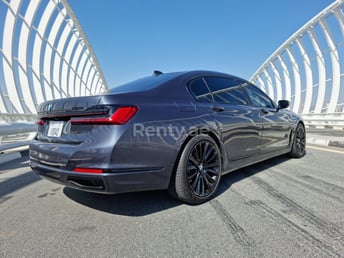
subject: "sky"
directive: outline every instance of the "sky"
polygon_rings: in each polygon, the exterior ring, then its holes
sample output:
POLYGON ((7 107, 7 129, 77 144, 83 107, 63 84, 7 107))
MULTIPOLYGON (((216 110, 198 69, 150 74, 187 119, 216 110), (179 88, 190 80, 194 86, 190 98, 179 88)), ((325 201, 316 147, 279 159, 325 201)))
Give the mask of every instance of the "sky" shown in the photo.
POLYGON ((249 79, 265 60, 285 41, 302 26, 334 1, 328 0, 196 0, 67 0, 82 27, 97 57, 109 87, 119 85, 152 74, 153 70, 159 70, 165 72, 196 70, 211 70, 223 72, 249 79))

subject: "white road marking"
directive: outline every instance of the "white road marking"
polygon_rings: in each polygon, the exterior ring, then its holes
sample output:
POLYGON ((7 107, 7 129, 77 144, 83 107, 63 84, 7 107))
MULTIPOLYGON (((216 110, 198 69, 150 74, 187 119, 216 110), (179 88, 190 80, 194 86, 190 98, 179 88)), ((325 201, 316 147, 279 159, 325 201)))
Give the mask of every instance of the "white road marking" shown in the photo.
POLYGON ((335 153, 340 154, 344 154, 344 150, 342 151, 331 149, 319 147, 313 146, 307 146, 307 148, 312 149, 324 151, 335 153))

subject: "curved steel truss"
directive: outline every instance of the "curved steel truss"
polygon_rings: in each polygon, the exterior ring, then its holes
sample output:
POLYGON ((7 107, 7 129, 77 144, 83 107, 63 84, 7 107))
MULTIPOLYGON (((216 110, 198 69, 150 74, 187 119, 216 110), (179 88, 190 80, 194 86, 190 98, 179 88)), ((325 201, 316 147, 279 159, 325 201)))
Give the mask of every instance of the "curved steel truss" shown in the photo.
POLYGON ((344 0, 337 0, 317 15, 294 34, 275 51, 251 77, 251 81, 257 85, 267 93, 275 100, 284 99, 290 100, 292 110, 303 115, 305 120, 314 121, 322 121, 330 124, 343 123, 344 105, 344 12, 344 0))
MULTIPOLYGON (((108 91, 108 86, 95 55, 80 25, 74 15, 66 0, 0 0, 0 120, 10 121, 29 120, 34 116, 38 104, 49 99, 72 96, 79 96, 97 94, 108 91)), ((274 99, 290 99, 292 110, 303 115, 307 119, 335 122, 343 119, 344 107, 344 0, 338 0, 321 12, 294 34, 273 53, 250 79, 274 99)))
POLYGON ((13 120, 22 119, 36 113, 36 108, 38 104, 44 101, 56 98, 98 94, 108 90, 104 76, 93 51, 83 31, 66 0, 0 0, 0 112, 2 120, 13 120))

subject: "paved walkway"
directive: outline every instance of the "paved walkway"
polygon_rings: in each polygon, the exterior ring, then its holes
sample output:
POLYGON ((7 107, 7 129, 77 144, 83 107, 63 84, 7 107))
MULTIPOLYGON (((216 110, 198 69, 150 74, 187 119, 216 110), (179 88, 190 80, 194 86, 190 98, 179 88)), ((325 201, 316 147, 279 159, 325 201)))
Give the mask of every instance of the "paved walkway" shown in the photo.
POLYGON ((344 148, 344 130, 322 129, 307 129, 306 139, 307 143, 308 144, 325 146, 341 148, 344 148))

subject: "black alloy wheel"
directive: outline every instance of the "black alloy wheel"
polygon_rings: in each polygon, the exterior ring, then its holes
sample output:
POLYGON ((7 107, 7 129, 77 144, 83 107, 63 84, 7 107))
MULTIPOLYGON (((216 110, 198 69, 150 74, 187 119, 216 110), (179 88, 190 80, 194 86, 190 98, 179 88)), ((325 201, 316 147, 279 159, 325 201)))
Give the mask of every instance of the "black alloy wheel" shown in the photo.
POLYGON ((185 202, 192 204, 198 204, 206 201, 212 198, 217 189, 221 175, 221 160, 220 151, 217 145, 213 139, 207 135, 198 135, 190 140, 184 149, 179 161, 175 176, 174 191, 177 198, 185 202))
POLYGON ((186 170, 186 174, 190 189, 195 195, 201 197, 205 197, 212 193, 217 185, 219 177, 220 161, 219 156, 215 147, 211 142, 204 140, 197 143, 193 148, 188 158, 186 170))
POLYGON ((297 158, 299 158, 305 155, 306 149, 306 135, 305 128, 303 124, 299 123, 296 128, 294 138, 292 149, 290 153, 291 156, 297 158))

